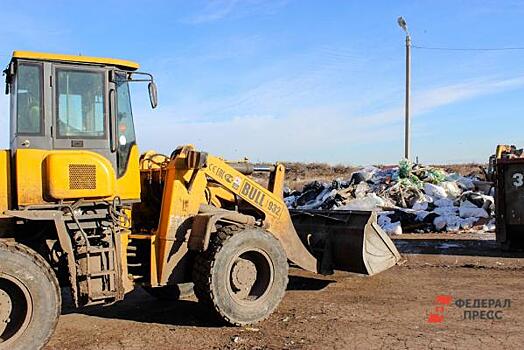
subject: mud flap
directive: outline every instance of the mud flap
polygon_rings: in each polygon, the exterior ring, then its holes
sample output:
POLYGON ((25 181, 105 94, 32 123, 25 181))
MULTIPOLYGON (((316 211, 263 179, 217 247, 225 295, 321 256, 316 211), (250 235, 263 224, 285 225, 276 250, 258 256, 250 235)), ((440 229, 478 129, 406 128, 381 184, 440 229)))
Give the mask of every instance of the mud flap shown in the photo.
POLYGON ((401 257, 393 242, 380 227, 377 222, 377 213, 369 211, 321 210, 290 210, 293 223, 297 232, 304 244, 317 259, 319 272, 323 274, 331 274, 335 270, 339 270, 369 275, 373 275, 390 268, 399 262, 401 257))

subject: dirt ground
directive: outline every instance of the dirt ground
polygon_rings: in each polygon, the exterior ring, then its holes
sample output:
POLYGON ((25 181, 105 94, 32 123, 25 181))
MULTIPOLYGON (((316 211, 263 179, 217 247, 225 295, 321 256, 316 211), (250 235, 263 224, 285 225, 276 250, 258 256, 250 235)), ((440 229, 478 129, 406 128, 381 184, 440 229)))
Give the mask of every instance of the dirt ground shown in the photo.
POLYGON ((228 327, 216 322, 207 311, 192 299, 172 303, 155 300, 139 289, 122 302, 108 307, 97 307, 79 312, 65 306, 57 330, 46 349, 303 349, 520 349, 524 343, 524 253, 504 253, 499 250, 492 234, 440 235, 406 235, 394 242, 408 262, 372 277, 363 277, 342 272, 331 276, 319 276, 292 268, 287 295, 275 313, 267 320, 252 327, 228 327), (456 306, 466 299, 511 299, 510 307, 476 309, 456 306), (501 311, 499 319, 464 319, 464 311, 501 311), (440 310, 435 302, 437 295, 449 295, 454 302, 440 310), (437 312, 444 315, 442 323, 428 323, 429 314, 437 312))

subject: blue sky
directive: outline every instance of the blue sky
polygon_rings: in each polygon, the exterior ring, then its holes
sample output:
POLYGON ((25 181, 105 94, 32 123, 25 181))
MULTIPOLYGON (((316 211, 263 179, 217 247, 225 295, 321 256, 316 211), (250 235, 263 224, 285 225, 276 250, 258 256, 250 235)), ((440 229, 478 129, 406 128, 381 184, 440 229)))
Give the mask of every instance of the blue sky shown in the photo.
MULTIPOLYGON (((0 14, 0 58, 6 65, 13 49, 127 58, 140 62, 143 70, 154 74, 159 88, 160 107, 154 110, 149 109, 145 85, 133 88, 135 121, 141 150, 154 149, 167 153, 180 144, 192 143, 201 149, 232 159, 247 157, 255 161, 293 160, 351 164, 396 163, 403 154, 404 36, 395 21, 400 14, 406 18, 415 45, 476 48, 524 46, 524 1, 387 1, 229 0, 207 1, 93 1, 88 3, 65 1, 4 2, 0 14)), ((426 163, 485 161, 498 143, 524 144, 524 82, 523 51, 434 51, 413 49, 412 67, 413 153, 426 163)), ((8 146, 7 101, 3 96, 0 101, 2 111, 0 145, 8 146)))

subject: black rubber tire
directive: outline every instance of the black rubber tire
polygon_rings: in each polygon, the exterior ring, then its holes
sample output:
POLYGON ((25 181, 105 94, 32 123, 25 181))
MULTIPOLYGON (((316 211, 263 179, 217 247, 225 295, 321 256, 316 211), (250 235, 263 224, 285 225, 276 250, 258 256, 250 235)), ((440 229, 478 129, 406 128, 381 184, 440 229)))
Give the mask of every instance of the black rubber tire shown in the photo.
POLYGON ((195 285, 191 282, 174 285, 169 285, 161 287, 142 287, 146 292, 152 296, 160 300, 174 301, 191 297, 194 293, 193 286, 195 285))
POLYGON ((221 319, 230 324, 240 326, 252 324, 265 319, 277 308, 285 293, 288 281, 288 264, 286 254, 279 241, 268 232, 260 228, 254 227, 239 227, 234 225, 222 227, 211 239, 209 247, 204 253, 197 256, 193 270, 194 290, 199 301, 212 307, 221 319), (254 302, 240 303, 232 297, 228 290, 230 281, 231 265, 234 259, 250 249, 262 251, 270 261, 272 268, 272 282, 265 288, 266 292, 254 302))
MULTIPOLYGON (((15 278, 17 282, 25 288, 31 299, 32 315, 24 331, 15 337, 12 336, 0 343, 0 348, 14 350, 40 349, 48 342, 56 327, 61 310, 61 299, 60 288, 56 276, 47 262, 38 254, 24 245, 12 242, 0 241, 0 279, 4 281, 15 278)), ((1 335, 6 337, 7 330, 1 335)))

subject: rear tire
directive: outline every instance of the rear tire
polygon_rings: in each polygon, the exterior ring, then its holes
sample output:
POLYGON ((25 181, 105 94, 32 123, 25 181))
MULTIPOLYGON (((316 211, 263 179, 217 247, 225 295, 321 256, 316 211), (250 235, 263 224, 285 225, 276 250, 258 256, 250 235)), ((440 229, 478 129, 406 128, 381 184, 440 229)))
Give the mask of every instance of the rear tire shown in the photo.
POLYGON ((47 343, 54 331, 60 314, 61 302, 61 297, 59 285, 55 275, 48 263, 39 255, 30 249, 18 243, 6 242, 0 242, 0 348, 13 350, 40 349, 47 343))
POLYGON ((182 283, 174 285, 169 285, 161 287, 143 287, 146 292, 152 296, 160 300, 175 301, 182 299, 188 298, 194 295, 193 286, 192 281, 187 283, 182 283))
POLYGON ((210 305, 220 318, 228 323, 240 326, 256 323, 268 317, 276 308, 284 296, 288 281, 288 268, 287 257, 279 241, 268 232, 260 228, 248 227, 227 226, 222 228, 212 237, 208 250, 196 258, 193 272, 195 287, 195 293, 200 302, 210 305))

